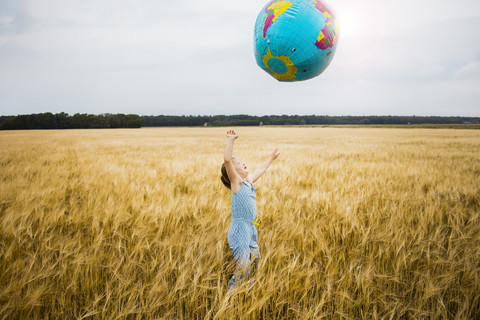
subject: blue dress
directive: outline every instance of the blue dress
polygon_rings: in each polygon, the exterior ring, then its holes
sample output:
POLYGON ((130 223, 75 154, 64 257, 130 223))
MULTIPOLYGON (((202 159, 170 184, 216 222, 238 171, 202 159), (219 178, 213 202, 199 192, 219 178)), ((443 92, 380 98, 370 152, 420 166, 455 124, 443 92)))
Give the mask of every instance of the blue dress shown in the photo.
POLYGON ((250 262, 261 257, 257 243, 257 231, 253 223, 256 217, 256 199, 254 185, 250 186, 243 180, 241 187, 237 193, 232 192, 231 211, 231 224, 228 233, 228 243, 233 254, 237 267, 237 272, 233 275, 228 284, 229 289, 235 285, 235 280, 239 281, 247 277, 250 273, 250 262))

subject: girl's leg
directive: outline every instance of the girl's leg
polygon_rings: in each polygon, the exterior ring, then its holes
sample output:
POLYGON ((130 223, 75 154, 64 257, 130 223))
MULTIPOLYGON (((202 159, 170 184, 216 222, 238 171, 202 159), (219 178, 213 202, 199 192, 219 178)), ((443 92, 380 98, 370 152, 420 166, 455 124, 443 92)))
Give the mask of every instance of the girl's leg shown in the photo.
POLYGON ((250 252, 249 247, 238 247, 232 250, 232 251, 236 264, 236 271, 229 281, 228 288, 233 288, 236 283, 240 282, 246 278, 250 272, 249 272, 248 268, 250 261, 250 252))
POLYGON ((254 276, 258 268, 259 258, 258 256, 252 259, 252 255, 251 257, 251 265, 249 271, 249 276, 254 276))

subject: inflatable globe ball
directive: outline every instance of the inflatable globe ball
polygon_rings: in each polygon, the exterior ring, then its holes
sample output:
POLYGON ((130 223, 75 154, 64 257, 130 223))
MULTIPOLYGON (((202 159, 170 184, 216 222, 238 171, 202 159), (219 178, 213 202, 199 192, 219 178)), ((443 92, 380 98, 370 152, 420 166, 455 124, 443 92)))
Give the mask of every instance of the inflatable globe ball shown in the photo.
POLYGON ((325 70, 333 58, 336 49, 339 32, 338 20, 330 7, 322 0, 273 0, 268 2, 258 15, 254 30, 255 56, 257 64, 264 70, 279 81, 301 81, 316 77, 325 70))

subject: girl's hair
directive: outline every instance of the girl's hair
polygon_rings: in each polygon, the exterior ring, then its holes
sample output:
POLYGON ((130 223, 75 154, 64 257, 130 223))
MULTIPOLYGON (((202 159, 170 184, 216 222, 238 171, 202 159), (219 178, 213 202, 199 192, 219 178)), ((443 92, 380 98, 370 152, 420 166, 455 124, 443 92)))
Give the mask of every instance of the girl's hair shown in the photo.
POLYGON ((221 169, 221 175, 222 173, 221 179, 222 183, 229 189, 231 189, 231 183, 228 176, 226 169, 225 163, 223 163, 221 169))

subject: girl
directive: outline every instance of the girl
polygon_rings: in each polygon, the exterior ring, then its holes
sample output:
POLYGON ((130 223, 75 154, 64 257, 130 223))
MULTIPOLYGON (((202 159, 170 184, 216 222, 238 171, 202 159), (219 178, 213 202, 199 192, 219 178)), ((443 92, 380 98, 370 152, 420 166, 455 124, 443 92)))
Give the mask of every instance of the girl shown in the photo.
POLYGON ((237 271, 229 281, 228 287, 233 288, 237 282, 249 276, 250 272, 249 266, 252 261, 255 266, 260 254, 257 243, 257 232, 254 221, 256 216, 256 201, 255 190, 253 183, 258 180, 274 160, 279 156, 279 151, 275 149, 268 160, 257 169, 253 175, 250 175, 246 165, 236 158, 232 156, 233 150, 234 140, 238 138, 238 134, 232 130, 227 131, 227 143, 224 156, 224 163, 221 169, 222 176, 221 179, 224 185, 231 190, 232 195, 231 208, 231 224, 228 233, 228 242, 233 254, 237 267, 237 271))

